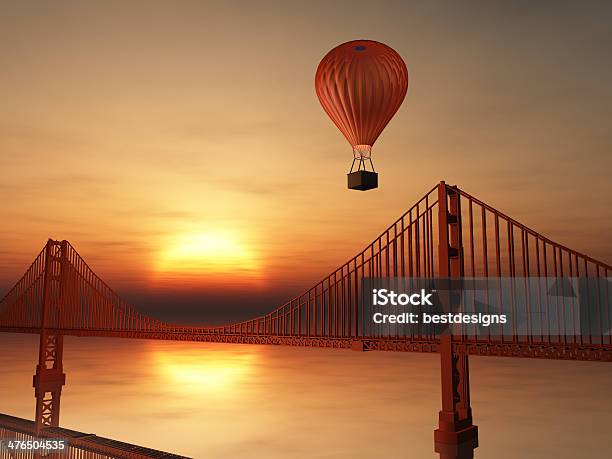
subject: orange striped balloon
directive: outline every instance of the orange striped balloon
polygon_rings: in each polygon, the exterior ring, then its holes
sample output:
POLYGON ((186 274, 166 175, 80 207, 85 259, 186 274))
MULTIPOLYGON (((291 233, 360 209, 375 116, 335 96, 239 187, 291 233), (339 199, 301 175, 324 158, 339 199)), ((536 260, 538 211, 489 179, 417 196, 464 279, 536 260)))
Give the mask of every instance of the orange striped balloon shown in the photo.
POLYGON ((383 130, 402 104, 408 89, 408 71, 405 63, 397 52, 383 43, 369 40, 356 40, 341 44, 330 51, 320 62, 315 77, 315 87, 318 98, 325 111, 356 151, 369 151, 383 130))

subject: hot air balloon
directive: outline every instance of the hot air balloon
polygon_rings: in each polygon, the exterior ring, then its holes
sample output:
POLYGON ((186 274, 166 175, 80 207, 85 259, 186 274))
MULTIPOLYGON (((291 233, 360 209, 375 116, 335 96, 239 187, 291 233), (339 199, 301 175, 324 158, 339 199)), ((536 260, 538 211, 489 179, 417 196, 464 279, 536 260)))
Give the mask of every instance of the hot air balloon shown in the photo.
POLYGON ((408 88, 408 73, 406 65, 398 53, 383 43, 369 40, 357 40, 344 43, 331 50, 320 62, 315 75, 315 87, 318 98, 325 111, 353 147, 353 161, 348 177, 348 188, 364 191, 378 187, 378 176, 374 169, 371 156, 372 147, 383 130, 402 104, 408 88))

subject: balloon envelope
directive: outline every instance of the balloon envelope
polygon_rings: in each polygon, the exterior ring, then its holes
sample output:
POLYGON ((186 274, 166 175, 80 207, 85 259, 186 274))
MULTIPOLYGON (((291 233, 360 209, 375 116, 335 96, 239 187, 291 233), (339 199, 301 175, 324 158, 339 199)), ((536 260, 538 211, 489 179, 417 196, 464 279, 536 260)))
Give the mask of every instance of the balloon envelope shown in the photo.
POLYGON ((315 87, 317 95, 324 109, 352 146, 372 146, 388 123, 397 111, 404 99, 408 88, 408 73, 406 65, 399 54, 387 45, 372 40, 355 40, 340 45, 330 51, 320 62, 315 77, 315 87))

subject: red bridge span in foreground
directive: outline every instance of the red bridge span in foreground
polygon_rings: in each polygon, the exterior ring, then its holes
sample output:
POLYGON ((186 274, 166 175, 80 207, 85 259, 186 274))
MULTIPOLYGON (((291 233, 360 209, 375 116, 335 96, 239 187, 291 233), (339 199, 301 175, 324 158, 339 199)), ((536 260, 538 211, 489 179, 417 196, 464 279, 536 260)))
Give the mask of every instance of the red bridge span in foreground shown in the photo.
POLYGON ((35 430, 39 435, 46 429, 58 427, 61 389, 65 382, 62 361, 63 335, 321 347, 370 351, 406 351, 439 353, 441 358, 442 409, 439 414, 439 427, 434 431, 435 449, 443 459, 471 458, 478 443, 478 428, 473 424, 469 385, 469 355, 479 355, 612 362, 612 321, 608 277, 611 266, 550 240, 458 188, 440 182, 361 252, 306 292, 265 315, 225 326, 195 327, 172 324, 143 315, 127 303, 98 277, 67 241, 49 241, 20 280, 0 302, 0 332, 40 333, 39 360, 34 378, 36 403, 35 430), (489 334, 436 335, 428 334, 369 336, 363 332, 364 315, 360 307, 364 278, 383 278, 388 277, 429 278, 545 277, 599 278, 603 287, 595 296, 594 312, 577 327, 579 312, 573 303, 561 310, 549 304, 514 304, 530 313, 537 311, 545 325, 561 312, 570 330, 589 329, 590 333, 552 334, 540 323, 541 334, 504 336, 489 334))

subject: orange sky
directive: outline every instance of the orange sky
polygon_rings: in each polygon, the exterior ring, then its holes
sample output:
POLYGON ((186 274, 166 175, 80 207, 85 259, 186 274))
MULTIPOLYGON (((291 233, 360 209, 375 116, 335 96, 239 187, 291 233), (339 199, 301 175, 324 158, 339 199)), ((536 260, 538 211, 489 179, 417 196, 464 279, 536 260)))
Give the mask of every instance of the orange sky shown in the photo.
POLYGON ((265 299, 298 292, 355 254, 441 178, 462 188, 553 239, 608 262, 612 261, 611 153, 612 85, 610 4, 550 4, 471 2, 468 6, 445 2, 204 2, 55 2, 14 2, 0 6, 0 219, 0 286, 4 289, 18 278, 49 237, 70 240, 95 271, 121 292, 153 295, 163 291, 190 296, 196 305, 212 286, 228 282, 243 296, 252 288, 265 299), (377 142, 372 153, 380 178, 380 189, 365 193, 346 190, 346 176, 352 157, 350 147, 321 109, 313 88, 314 73, 321 57, 336 44, 356 38, 377 39, 395 48, 406 61, 410 75, 410 89, 402 107, 377 142))

